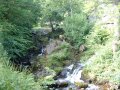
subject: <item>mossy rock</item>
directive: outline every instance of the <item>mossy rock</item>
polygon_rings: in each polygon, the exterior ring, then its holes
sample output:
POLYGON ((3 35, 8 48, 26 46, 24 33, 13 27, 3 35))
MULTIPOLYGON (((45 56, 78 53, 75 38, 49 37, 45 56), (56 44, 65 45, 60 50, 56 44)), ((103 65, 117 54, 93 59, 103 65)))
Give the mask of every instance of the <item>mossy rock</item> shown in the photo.
POLYGON ((83 82, 75 82, 75 85, 80 88, 87 88, 88 86, 88 84, 83 82))
POLYGON ((84 69, 82 73, 82 78, 85 79, 83 78, 87 79, 91 78, 89 77, 88 74, 89 71, 85 69, 84 69))
POLYGON ((68 83, 66 82, 64 82, 60 84, 59 87, 67 87, 68 85, 68 83))

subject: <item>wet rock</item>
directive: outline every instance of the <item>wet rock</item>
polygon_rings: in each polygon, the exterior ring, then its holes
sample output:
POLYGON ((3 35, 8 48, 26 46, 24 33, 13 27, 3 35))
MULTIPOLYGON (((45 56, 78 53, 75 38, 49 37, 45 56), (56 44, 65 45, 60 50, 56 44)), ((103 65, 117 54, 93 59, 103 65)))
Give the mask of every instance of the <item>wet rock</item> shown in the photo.
POLYGON ((83 82, 75 82, 75 85, 80 88, 87 88, 88 86, 88 84, 83 82))
POLYGON ((83 88, 79 89, 82 90, 86 90, 83 88))
POLYGON ((67 77, 67 73, 71 70, 68 69, 66 69, 62 71, 60 75, 62 79, 63 78, 66 78, 67 77))
POLYGON ((56 80, 56 83, 59 84, 66 83, 70 84, 70 81, 65 79, 60 79, 56 80))
POLYGON ((58 73, 54 78, 56 80, 59 78, 66 78, 67 76, 68 71, 67 73, 68 70, 66 69, 64 70, 63 71, 58 73))
POLYGON ((68 85, 68 83, 66 82, 59 84, 59 87, 67 87, 68 85))
POLYGON ((67 78, 67 75, 71 73, 73 66, 73 64, 65 68, 54 77, 55 81, 56 80, 60 78, 67 78))
POLYGON ((93 84, 89 84, 87 88, 85 89, 88 90, 100 90, 99 87, 93 84))
POLYGON ((63 88, 68 86, 68 83, 66 82, 58 83, 57 81, 56 83, 48 85, 47 84, 48 88, 63 88))
POLYGON ((118 85, 118 89, 120 90, 120 85, 118 85))

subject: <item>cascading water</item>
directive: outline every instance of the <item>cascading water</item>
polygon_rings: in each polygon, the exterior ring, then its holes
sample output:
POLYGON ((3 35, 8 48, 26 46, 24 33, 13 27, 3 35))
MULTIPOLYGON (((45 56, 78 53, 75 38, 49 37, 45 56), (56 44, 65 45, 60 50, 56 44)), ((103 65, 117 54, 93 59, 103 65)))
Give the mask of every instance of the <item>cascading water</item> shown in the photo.
MULTIPOLYGON (((84 66, 84 65, 80 63, 75 63, 77 64, 73 64, 69 66, 64 68, 62 72, 58 75, 56 80, 56 84, 58 84, 58 87, 53 90, 80 90, 82 89, 78 89, 75 85, 76 81, 78 83, 84 83, 84 82, 81 78, 82 70, 84 66), (61 85, 68 83, 66 84, 68 84, 67 87, 61 87, 61 85)), ((99 87, 94 85, 95 84, 88 84, 88 86, 83 90, 99 90, 99 87)))
POLYGON ((77 63, 77 65, 74 65, 72 69, 72 73, 68 74, 66 80, 70 81, 70 83, 80 82, 84 82, 81 80, 79 79, 81 79, 81 75, 83 66, 82 64, 77 63))

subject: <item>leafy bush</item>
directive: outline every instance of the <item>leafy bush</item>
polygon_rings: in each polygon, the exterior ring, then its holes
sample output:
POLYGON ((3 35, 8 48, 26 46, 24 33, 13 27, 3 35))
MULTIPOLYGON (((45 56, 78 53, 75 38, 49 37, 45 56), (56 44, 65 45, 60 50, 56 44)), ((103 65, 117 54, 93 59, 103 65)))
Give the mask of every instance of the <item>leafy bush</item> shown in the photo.
POLYGON ((3 23, 0 23, 1 24, 1 28, 2 28, 0 32, 1 36, 1 40, 2 38, 1 42, 3 45, 8 54, 11 58, 15 58, 19 56, 20 57, 24 55, 25 55, 26 51, 28 50, 31 45, 32 47, 32 42, 30 40, 29 34, 27 30, 29 30, 21 27, 21 29, 20 29, 16 26, 6 22, 1 22, 3 23), (22 28, 22 32, 21 30, 22 28))
POLYGON ((86 39, 86 43, 90 45, 88 46, 93 46, 93 44, 97 45, 95 44, 100 45, 105 45, 106 42, 111 38, 112 38, 112 34, 111 33, 108 29, 103 28, 102 29, 100 25, 96 26, 95 25, 89 35, 87 35, 86 39))
POLYGON ((22 57, 27 52, 28 48, 30 48, 31 45, 32 47, 30 32, 33 25, 37 23, 39 15, 40 15, 40 6, 39 2, 32 0, 24 0, 26 1, 22 0, 23 1, 17 0, 12 0, 8 1, 2 0, 0 2, 0 7, 1 5, 0 10, 0 37, 1 35, 0 39, 2 39, 2 42, 0 41, 3 45, 5 49, 8 53, 8 56, 9 54, 10 58, 15 59, 17 57, 22 57))
POLYGON ((84 13, 80 13, 82 14, 75 14, 71 16, 65 18, 63 28, 65 31, 66 38, 67 36, 69 40, 74 46, 78 46, 77 47, 85 42, 85 41, 84 37, 88 34, 91 27, 90 26, 86 17, 84 13))

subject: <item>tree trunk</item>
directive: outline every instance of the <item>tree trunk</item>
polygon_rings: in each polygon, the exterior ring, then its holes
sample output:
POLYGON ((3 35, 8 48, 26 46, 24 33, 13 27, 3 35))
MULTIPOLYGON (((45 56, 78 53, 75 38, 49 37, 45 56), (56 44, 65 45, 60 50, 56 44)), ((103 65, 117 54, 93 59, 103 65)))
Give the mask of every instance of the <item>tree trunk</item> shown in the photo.
POLYGON ((49 19, 50 23, 50 26, 51 28, 53 32, 54 30, 53 24, 51 18, 49 19))

